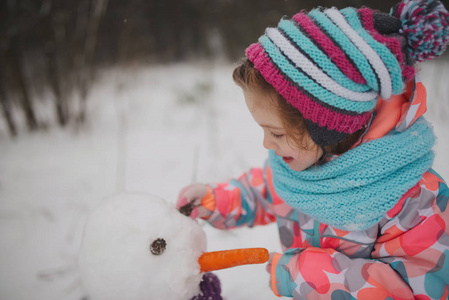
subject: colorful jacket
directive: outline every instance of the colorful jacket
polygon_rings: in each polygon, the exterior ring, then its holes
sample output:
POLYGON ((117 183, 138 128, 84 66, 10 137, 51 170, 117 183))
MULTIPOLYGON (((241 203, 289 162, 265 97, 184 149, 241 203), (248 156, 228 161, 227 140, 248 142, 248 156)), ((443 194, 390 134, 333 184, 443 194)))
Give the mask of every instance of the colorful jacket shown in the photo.
POLYGON ((422 178, 412 189, 408 191, 377 225, 365 231, 351 232, 339 230, 318 222, 285 204, 277 195, 273 187, 271 169, 267 164, 264 169, 254 168, 237 179, 210 187, 210 196, 215 199, 215 208, 208 220, 215 228, 228 229, 244 226, 264 225, 276 221, 278 226, 282 247, 285 252, 274 256, 271 275, 273 291, 278 295, 292 297, 296 299, 388 299, 447 299, 449 291, 449 212, 448 203, 449 189, 443 180, 432 170, 423 174, 422 178))
MULTIPOLYGON (((397 204, 389 210, 378 224, 364 231, 343 231, 319 222, 287 205, 275 192, 271 169, 268 162, 264 168, 255 168, 236 179, 232 179, 225 183, 210 185, 206 203, 212 213, 207 219, 215 228, 228 229, 244 226, 254 226, 277 222, 281 242, 284 254, 274 254, 271 271, 272 289, 276 295, 291 297, 295 299, 448 299, 449 291, 449 209, 448 205, 449 189, 441 177, 431 169, 423 174, 419 182, 398 200, 397 204)), ((372 130, 364 139, 381 137, 383 132, 389 131, 393 125, 398 127, 403 125, 404 120, 411 121, 403 116, 407 109, 402 109, 391 126, 387 126, 385 121, 381 122, 381 129, 372 130)), ((383 104, 389 107, 389 113, 395 100, 383 104)))

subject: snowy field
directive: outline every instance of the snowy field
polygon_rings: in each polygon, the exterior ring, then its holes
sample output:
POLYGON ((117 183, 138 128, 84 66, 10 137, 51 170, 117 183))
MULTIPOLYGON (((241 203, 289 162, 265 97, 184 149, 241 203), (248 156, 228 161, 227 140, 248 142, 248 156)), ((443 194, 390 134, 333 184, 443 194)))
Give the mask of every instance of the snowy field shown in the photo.
MULTIPOLYGON (((46 133, 23 134, 15 140, 10 140, 4 127, 0 127, 0 300, 71 300, 88 299, 77 268, 77 256, 86 215, 103 199, 120 191, 147 192, 175 202, 179 189, 192 182, 214 182, 238 175, 252 166, 262 166, 266 153, 262 146, 262 132, 252 120, 246 109, 241 92, 233 83, 231 77, 233 66, 216 63, 198 63, 151 67, 144 69, 108 70, 92 90, 89 101, 90 122, 80 130, 68 130, 52 129, 46 133)), ((449 64, 424 64, 421 76, 428 89, 428 119, 433 123, 438 140, 435 148, 437 155, 434 167, 445 179, 449 178, 449 85, 449 64)), ((277 299, 268 287, 268 276, 263 265, 252 265, 214 272, 221 279, 224 297, 228 300, 256 299, 261 300, 277 299)), ((280 251, 275 225, 223 232, 204 225, 208 240, 208 251, 246 247, 264 247, 272 251, 280 251)))

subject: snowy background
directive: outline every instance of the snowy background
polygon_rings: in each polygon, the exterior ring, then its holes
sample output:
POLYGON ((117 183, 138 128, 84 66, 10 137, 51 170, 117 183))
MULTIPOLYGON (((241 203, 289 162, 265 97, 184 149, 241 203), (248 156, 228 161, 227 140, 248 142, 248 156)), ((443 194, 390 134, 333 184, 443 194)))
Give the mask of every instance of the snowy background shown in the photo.
MULTIPOLYGON (((46 132, 23 134, 13 140, 8 137, 6 129, 0 126, 0 300, 57 300, 88 299, 77 268, 77 256, 86 215, 103 199, 120 191, 147 192, 175 202, 179 190, 188 183, 223 181, 230 177, 237 176, 252 166, 262 166, 267 151, 262 147, 262 132, 253 121, 245 106, 241 92, 233 83, 231 77, 233 65, 216 62, 203 62, 136 68, 106 70, 91 92, 89 102, 89 123, 78 129, 51 129, 46 132)), ((428 89, 428 119, 433 123, 438 140, 435 148, 437 155, 434 167, 445 179, 449 178, 449 121, 447 117, 449 113, 449 64, 438 62, 424 64, 421 77, 428 89)), ((227 300, 252 299, 277 299, 268 287, 268 275, 263 264, 214 272, 221 278, 224 296, 227 300)), ((276 225, 222 232, 204 224, 208 240, 208 251, 246 247, 265 247, 271 251, 280 251, 276 225)), ((46 114, 44 105, 41 113, 46 114)))

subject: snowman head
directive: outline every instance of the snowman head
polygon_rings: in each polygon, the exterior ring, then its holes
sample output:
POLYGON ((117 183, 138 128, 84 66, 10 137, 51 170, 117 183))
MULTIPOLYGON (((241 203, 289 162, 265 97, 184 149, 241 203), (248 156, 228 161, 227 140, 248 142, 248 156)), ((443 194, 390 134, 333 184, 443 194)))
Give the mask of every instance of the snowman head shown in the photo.
POLYGON ((204 231, 195 221, 179 213, 174 206, 154 196, 141 194, 123 194, 106 200, 90 215, 87 222, 81 249, 79 263, 84 283, 93 300, 105 300, 184 299, 189 299, 199 293, 199 286, 201 279, 200 267, 197 260, 206 248, 206 239, 204 231))

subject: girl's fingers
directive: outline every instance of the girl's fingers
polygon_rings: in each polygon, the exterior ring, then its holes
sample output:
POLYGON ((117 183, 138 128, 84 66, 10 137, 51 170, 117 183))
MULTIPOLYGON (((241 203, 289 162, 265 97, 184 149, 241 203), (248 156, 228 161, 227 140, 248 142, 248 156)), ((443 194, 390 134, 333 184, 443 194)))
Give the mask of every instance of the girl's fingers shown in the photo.
POLYGON ((198 218, 199 216, 199 214, 198 207, 194 207, 192 210, 191 214, 190 215, 191 218, 194 219, 198 218))
POLYGON ((193 219, 200 217, 205 217, 209 216, 212 212, 206 208, 202 208, 201 203, 201 199, 205 197, 207 193, 207 186, 203 184, 194 184, 183 188, 180 192, 178 198, 176 205, 177 209, 184 215, 189 216, 193 219))
POLYGON ((179 209, 184 206, 188 204, 189 201, 188 201, 187 197, 183 196, 179 197, 177 202, 176 204, 176 208, 179 209))

